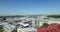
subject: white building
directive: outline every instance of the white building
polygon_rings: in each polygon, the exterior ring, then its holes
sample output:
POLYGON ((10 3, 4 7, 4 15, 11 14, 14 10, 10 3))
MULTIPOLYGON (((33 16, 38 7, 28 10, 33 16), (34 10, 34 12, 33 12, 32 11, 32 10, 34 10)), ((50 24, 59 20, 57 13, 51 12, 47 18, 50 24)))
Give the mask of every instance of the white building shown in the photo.
POLYGON ((2 25, 4 25, 4 29, 5 29, 9 32, 14 31, 12 30, 16 27, 15 26, 4 22, 2 22, 2 25))
POLYGON ((34 28, 19 28, 18 27, 17 32, 36 32, 38 31, 34 28))

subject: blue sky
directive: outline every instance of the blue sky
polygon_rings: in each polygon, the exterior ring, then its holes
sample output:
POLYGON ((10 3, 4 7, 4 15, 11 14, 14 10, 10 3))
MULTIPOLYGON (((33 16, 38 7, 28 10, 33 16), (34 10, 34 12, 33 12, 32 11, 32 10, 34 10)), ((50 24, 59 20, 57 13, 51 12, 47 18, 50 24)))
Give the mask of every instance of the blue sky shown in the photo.
POLYGON ((0 0, 0 15, 25 15, 38 14, 60 14, 60 0, 0 0))

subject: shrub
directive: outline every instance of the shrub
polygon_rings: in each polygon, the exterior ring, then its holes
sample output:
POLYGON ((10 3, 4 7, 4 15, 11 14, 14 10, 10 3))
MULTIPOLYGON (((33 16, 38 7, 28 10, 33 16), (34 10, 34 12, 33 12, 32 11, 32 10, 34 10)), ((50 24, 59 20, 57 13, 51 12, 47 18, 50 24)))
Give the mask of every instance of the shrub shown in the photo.
POLYGON ((47 23, 43 23, 41 27, 46 27, 50 25, 47 23))

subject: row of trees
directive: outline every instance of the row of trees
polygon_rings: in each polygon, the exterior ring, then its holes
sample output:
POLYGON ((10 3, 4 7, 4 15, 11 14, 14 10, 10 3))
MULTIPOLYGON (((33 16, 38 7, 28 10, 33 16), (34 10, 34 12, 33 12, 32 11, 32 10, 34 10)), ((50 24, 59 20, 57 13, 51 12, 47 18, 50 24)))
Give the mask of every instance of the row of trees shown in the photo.
POLYGON ((60 18, 60 15, 48 15, 47 17, 58 18, 60 18))

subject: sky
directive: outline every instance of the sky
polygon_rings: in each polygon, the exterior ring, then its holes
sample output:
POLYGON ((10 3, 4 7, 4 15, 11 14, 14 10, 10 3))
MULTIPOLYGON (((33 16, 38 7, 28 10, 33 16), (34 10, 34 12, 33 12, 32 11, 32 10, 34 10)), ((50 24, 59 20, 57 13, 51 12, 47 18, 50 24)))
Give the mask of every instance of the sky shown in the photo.
POLYGON ((60 14, 60 0, 0 0, 0 15, 30 15, 43 14, 60 14))

